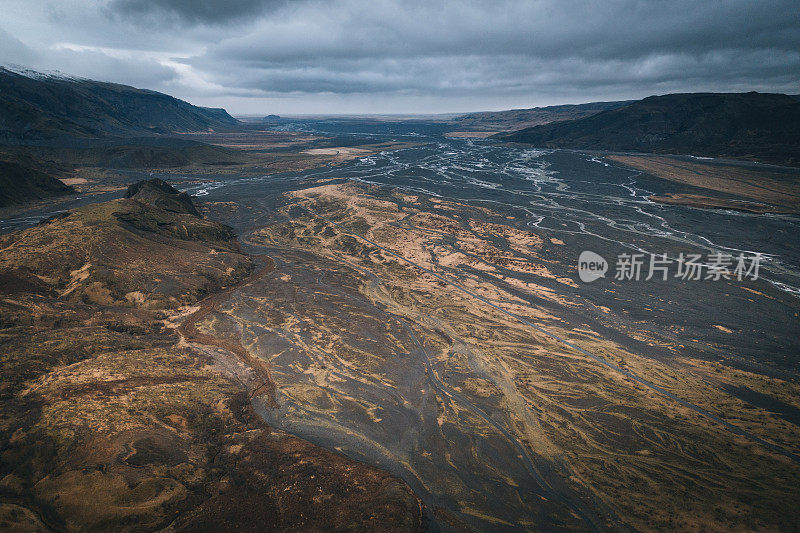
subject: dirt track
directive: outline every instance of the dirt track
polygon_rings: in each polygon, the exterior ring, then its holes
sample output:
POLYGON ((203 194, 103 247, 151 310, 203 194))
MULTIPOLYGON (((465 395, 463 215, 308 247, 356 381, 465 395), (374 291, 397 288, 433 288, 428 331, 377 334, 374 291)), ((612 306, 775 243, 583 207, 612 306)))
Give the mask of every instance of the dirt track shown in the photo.
POLYGON ((269 397, 269 405, 277 407, 277 403, 274 395, 275 387, 268 364, 264 361, 252 355, 241 343, 239 339, 206 334, 198 331, 196 324, 210 314, 217 311, 217 306, 235 291, 256 281, 274 270, 274 261, 267 256, 264 266, 237 283, 220 292, 206 298, 199 303, 199 309, 187 317, 183 323, 176 330, 186 341, 216 347, 231 352, 255 372, 261 383, 248 391, 250 397, 265 394, 269 397))

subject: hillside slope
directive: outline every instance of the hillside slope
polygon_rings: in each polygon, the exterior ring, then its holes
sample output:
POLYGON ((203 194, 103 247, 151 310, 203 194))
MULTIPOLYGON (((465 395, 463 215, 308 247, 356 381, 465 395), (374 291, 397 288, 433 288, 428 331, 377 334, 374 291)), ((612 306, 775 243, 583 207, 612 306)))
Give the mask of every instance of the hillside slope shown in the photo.
POLYGON ((59 180, 43 172, 9 161, 0 161, 0 207, 68 194, 75 192, 73 188, 66 185, 59 180))
POLYGON ((659 153, 688 154, 704 156, 744 158, 779 164, 800 165, 800 104, 792 97, 781 94, 749 93, 699 93, 652 96, 623 107, 573 121, 537 126, 497 137, 508 141, 529 143, 540 147, 659 153))
POLYGON ((632 101, 614 101, 612 102, 595 102, 583 104, 572 104, 488 112, 475 112, 456 117, 453 121, 459 129, 466 131, 511 131, 555 122, 579 119, 604 111, 618 108, 630 103, 632 101))
POLYGON ((17 72, 0 67, 0 142, 12 142, 39 141, 70 137, 124 136, 189 131, 204 131, 228 127, 238 123, 225 110, 198 107, 168 95, 128 86, 85 79, 46 75, 27 71, 17 72))
POLYGON ((38 531, 261 531, 381 530, 420 531, 423 525, 421 504, 406 485, 391 475, 267 426, 256 414, 250 400, 269 375, 241 361, 250 355, 236 336, 216 337, 202 333, 206 325, 187 327, 186 305, 196 305, 206 319, 216 320, 218 302, 227 291, 271 273, 242 252, 231 228, 193 214, 192 200, 159 180, 132 185, 127 198, 77 208, 20 232, 0 236, 0 369, 4 375, 0 385, 0 522, 3 530, 38 531))

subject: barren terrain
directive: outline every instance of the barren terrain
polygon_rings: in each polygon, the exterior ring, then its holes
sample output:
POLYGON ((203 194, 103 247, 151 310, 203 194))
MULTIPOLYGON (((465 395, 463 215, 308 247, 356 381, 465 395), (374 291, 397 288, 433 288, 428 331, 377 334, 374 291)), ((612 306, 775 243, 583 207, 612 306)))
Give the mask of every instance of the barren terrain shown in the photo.
POLYGON ((703 207, 736 209, 753 212, 800 213, 800 176, 796 170, 777 168, 771 171, 760 169, 748 169, 738 166, 698 161, 694 162, 667 156, 641 155, 630 156, 611 155, 606 158, 619 162, 666 180, 705 189, 710 194, 676 194, 651 196, 651 200, 656 202, 703 207))
MULTIPOLYGON (((168 528, 180 531, 285 529, 422 529, 421 504, 399 479, 269 427, 254 411, 249 398, 254 394, 271 394, 269 368, 232 338, 199 333, 193 324, 212 312, 230 293, 273 272, 268 257, 255 269, 251 258, 242 252, 229 228, 188 213, 167 211, 138 196, 77 209, 32 228, 0 238, 0 337, 3 374, 0 428, 0 528, 16 530, 151 530, 168 528)), ((180 209, 170 196, 155 201, 180 209)))
POLYGON ((325 185, 295 192, 286 209, 294 212, 291 221, 255 232, 248 242, 276 250, 286 275, 246 289, 241 300, 229 304, 225 320, 208 325, 226 330, 239 323, 254 350, 272 365, 281 408, 271 414, 273 423, 330 442, 347 443, 348 453, 368 457, 414 481, 412 488, 442 502, 439 514, 444 522, 455 511, 476 526, 558 524, 569 528, 633 526, 637 528, 724 529, 744 524, 749 528, 785 528, 796 519, 784 510, 799 503, 794 486, 800 476, 798 428, 768 410, 754 408, 726 392, 725 387, 748 386, 795 406, 799 390, 794 382, 763 378, 687 357, 676 345, 669 361, 642 356, 589 324, 576 322, 571 312, 582 305, 579 297, 544 285, 551 280, 568 287, 571 280, 550 275, 547 264, 560 243, 547 232, 518 231, 495 212, 419 195, 388 194, 376 188, 350 185, 325 185), (414 436, 408 444, 389 439, 396 431, 414 436), (542 282, 516 280, 515 272, 529 273, 542 282))

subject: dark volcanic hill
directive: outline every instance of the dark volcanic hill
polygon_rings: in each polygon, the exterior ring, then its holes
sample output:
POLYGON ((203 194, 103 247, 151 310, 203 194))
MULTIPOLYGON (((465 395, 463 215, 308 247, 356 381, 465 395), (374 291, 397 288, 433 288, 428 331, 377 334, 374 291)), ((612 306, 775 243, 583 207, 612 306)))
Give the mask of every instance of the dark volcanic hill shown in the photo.
POLYGON ((165 94, 128 86, 85 79, 46 75, 33 72, 19 73, 0 67, 0 141, 13 143, 48 140, 71 137, 125 136, 218 129, 232 126, 238 122, 224 110, 199 107, 165 94))
POLYGON ((540 147, 658 153, 689 154, 705 156, 742 158, 789 165, 800 165, 800 102, 788 95, 751 93, 709 93, 675 94, 649 97, 620 108, 606 111, 581 119, 532 127, 497 137, 505 140, 533 144, 540 147))
POLYGON ((453 119, 454 124, 461 130, 470 131, 511 131, 554 122, 578 119, 593 115, 606 110, 618 108, 628 104, 633 101, 613 101, 611 102, 595 102, 583 104, 572 104, 488 112, 478 112, 466 114, 453 119))
POLYGON ((0 207, 51 197, 64 195, 76 192, 73 188, 66 185, 59 180, 43 172, 9 161, 0 161, 0 207))
POLYGON ((191 198, 187 193, 178 191, 166 182, 160 179, 153 179, 146 181, 140 181, 130 185, 126 191, 125 198, 129 198, 141 203, 147 204, 174 213, 184 213, 196 216, 201 217, 194 204, 191 198))

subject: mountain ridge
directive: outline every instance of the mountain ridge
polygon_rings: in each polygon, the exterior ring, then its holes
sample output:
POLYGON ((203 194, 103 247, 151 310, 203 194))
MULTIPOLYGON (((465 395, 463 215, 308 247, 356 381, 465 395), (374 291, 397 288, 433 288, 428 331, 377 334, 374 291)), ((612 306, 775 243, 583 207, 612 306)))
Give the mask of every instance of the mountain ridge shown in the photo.
POLYGON ((223 109, 198 107, 177 98, 155 91, 113 83, 4 67, 0 65, 0 141, 12 144, 68 138, 92 138, 113 136, 154 135, 186 131, 207 131, 234 126, 239 123, 223 109))
POLYGON ((566 104, 496 111, 473 112, 460 115, 452 119, 460 130, 478 130, 511 131, 554 122, 578 119, 593 115, 599 112, 624 106, 632 102, 632 100, 625 100, 621 101, 610 101, 592 102, 577 104, 566 104))
POLYGON ((530 127, 508 134, 498 134, 493 138, 530 144, 545 148, 561 148, 585 150, 626 151, 738 158, 794 166, 800 165, 800 104, 795 97, 782 94, 749 92, 745 93, 679 93, 649 97, 619 108, 605 111, 580 119, 530 127))

